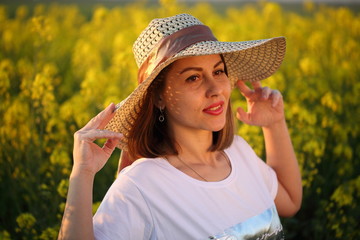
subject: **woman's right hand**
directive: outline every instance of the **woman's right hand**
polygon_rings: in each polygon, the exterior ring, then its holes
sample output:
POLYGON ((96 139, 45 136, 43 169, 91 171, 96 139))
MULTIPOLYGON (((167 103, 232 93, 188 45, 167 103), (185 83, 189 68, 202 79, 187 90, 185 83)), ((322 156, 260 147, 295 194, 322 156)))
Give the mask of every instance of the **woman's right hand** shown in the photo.
POLYGON ((114 115, 115 106, 112 102, 109 106, 92 119, 81 129, 77 131, 74 135, 74 142, 73 157, 74 159, 73 172, 80 173, 86 173, 94 175, 103 167, 111 155, 113 151, 123 136, 121 133, 114 132, 103 129, 110 120, 114 115), (103 139, 103 137, 107 139, 106 143, 101 147, 93 142, 97 139, 103 139))

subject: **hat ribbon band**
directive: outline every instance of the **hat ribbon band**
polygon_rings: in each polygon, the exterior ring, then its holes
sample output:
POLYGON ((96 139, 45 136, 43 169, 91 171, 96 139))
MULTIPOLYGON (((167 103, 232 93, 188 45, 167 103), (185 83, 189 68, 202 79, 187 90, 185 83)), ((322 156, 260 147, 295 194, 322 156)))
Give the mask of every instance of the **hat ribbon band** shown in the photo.
POLYGON ((157 43, 146 59, 140 67, 138 73, 138 80, 139 84, 143 82, 153 71, 157 67, 164 62, 186 48, 196 43, 204 41, 217 41, 217 40, 212 33, 209 27, 202 25, 195 25, 180 30, 160 40, 158 44, 157 43))

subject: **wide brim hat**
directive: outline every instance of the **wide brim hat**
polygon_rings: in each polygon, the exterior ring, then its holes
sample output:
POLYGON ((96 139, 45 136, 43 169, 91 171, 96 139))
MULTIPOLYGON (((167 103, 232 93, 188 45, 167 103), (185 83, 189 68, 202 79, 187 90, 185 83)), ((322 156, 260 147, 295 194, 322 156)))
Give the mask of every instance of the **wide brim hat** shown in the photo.
POLYGON ((280 66, 284 58, 286 49, 286 42, 284 37, 278 37, 267 39, 236 42, 222 42, 217 40, 213 35, 210 29, 196 18, 188 14, 180 14, 171 17, 156 19, 152 20, 148 26, 140 35, 134 43, 133 50, 138 67, 139 67, 138 78, 139 85, 128 97, 117 105, 115 115, 106 126, 105 129, 122 133, 124 137, 119 147, 126 150, 129 134, 138 116, 138 114, 143 104, 143 99, 149 87, 158 74, 167 66, 179 59, 187 57, 218 54, 222 54, 227 68, 229 79, 233 86, 239 80, 252 82, 262 80, 272 75, 280 66))

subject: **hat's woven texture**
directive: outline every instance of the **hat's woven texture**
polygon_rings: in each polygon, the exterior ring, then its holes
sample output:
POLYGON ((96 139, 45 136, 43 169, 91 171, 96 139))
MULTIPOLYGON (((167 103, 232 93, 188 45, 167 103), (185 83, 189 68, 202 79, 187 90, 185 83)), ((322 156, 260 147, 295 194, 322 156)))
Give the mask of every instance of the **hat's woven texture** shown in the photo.
MULTIPOLYGON (((218 54, 223 54, 230 81, 234 86, 237 80, 248 81, 258 81, 266 78, 272 75, 279 67, 285 55, 286 45, 284 36, 270 39, 236 42, 202 41, 194 44, 182 50, 156 67, 146 79, 123 101, 117 105, 117 110, 115 116, 108 124, 105 129, 123 133, 124 137, 123 141, 119 144, 121 148, 126 149, 127 145, 129 131, 130 131, 142 106, 142 100, 150 84, 163 69, 170 64, 178 59, 191 56, 196 56, 218 54)), ((140 35, 134 44, 133 50, 137 64, 140 67, 149 56, 151 52, 157 45, 161 39, 187 27, 198 25, 203 25, 199 20, 192 16, 187 14, 182 14, 171 17, 152 20, 146 29, 140 35)))

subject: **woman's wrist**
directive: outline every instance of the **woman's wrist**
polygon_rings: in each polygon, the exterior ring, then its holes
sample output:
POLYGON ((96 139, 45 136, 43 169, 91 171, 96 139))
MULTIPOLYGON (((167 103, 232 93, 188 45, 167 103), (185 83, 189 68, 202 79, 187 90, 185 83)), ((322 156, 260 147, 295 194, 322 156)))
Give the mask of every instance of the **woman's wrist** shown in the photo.
POLYGON ((85 178, 91 180, 93 180, 95 177, 95 173, 89 169, 83 168, 80 166, 76 166, 74 165, 70 175, 70 179, 73 178, 85 178))
POLYGON ((264 132, 269 132, 281 130, 287 129, 287 126, 285 118, 282 119, 271 124, 267 126, 263 126, 262 128, 264 132))

